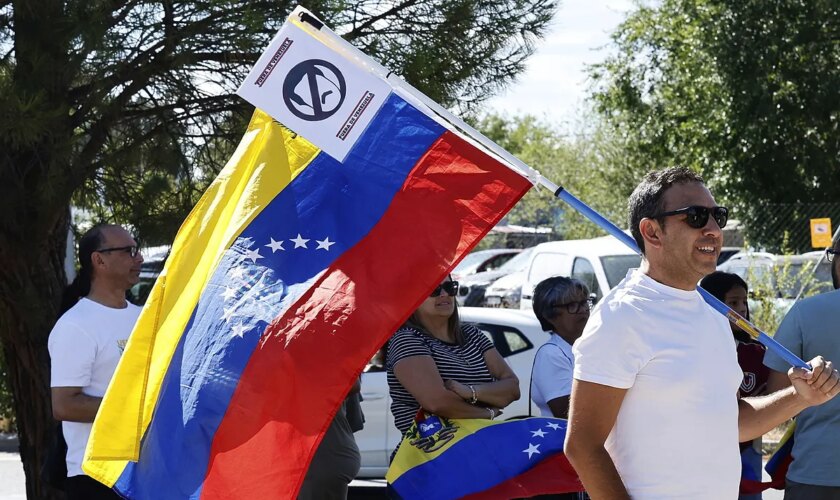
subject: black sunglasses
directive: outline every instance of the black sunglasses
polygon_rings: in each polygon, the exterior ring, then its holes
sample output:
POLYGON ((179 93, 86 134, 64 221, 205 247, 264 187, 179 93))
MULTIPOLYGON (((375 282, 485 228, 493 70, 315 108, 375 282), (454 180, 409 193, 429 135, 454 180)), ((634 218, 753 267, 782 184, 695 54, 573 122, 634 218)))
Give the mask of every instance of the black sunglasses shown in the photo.
POLYGON ((826 249, 826 260, 831 264, 834 260, 834 256, 839 255, 840 255, 840 250, 835 250, 831 248, 827 248, 829 249, 826 249))
POLYGON ((444 291, 450 296, 456 296, 460 284, 456 281, 447 281, 437 286, 431 293, 429 297, 436 297, 440 296, 442 291, 444 291))
POLYGON ((138 246, 132 245, 132 246, 117 247, 105 248, 96 250, 94 251, 102 253, 111 252, 122 252, 129 253, 130 257, 135 258, 140 251, 138 246))
POLYGON ((716 223, 721 229, 725 227, 728 221, 728 216, 729 212, 728 208, 718 206, 710 208, 702 206, 690 206, 681 209, 665 212, 651 216, 652 219, 660 219, 668 216, 685 214, 686 218, 683 221, 692 228, 699 229, 705 227, 711 214, 716 223))
POLYGON ((571 314, 577 314, 586 312, 590 311, 593 305, 593 301, 592 298, 581 301, 577 301, 561 304, 556 304, 553 306, 555 309, 563 307, 571 314))

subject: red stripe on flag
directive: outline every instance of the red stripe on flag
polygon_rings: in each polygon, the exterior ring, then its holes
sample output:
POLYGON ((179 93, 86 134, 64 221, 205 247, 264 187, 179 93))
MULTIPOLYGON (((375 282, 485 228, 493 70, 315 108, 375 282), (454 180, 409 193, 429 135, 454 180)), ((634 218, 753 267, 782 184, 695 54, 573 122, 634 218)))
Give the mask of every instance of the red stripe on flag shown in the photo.
POLYGON ((443 277, 449 268, 474 246, 532 186, 527 180, 447 131, 414 168, 381 220, 361 242, 346 252, 290 310, 269 327, 245 369, 224 418, 214 436, 206 480, 202 490, 202 498, 262 498, 295 496, 315 449, 338 406, 364 365, 443 277))
POLYGON ((564 454, 558 453, 545 459, 527 471, 496 486, 485 491, 466 496, 461 500, 490 500, 516 498, 525 498, 543 494, 579 492, 584 490, 583 486, 573 468, 564 454))

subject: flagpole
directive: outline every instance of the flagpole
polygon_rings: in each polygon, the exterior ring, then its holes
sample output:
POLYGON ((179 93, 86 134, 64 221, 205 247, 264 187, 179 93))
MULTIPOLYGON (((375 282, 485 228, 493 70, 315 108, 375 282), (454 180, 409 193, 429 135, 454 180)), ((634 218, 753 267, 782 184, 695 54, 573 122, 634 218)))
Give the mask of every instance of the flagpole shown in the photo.
MULTIPOLYGON (((697 289, 707 304, 725 316, 729 321, 742 329, 793 366, 809 369, 807 364, 777 341, 759 329, 749 321, 734 311, 699 285, 697 289)), ((563 188, 558 186, 555 192, 555 196, 569 204, 583 215, 631 248, 637 253, 641 254, 640 249, 633 238, 563 188)))
MULTIPOLYGON (((298 6, 290 17, 297 15, 302 24, 313 36, 327 39, 333 47, 368 70, 386 79, 402 97, 406 98, 416 106, 426 108, 440 118, 445 126, 456 127, 467 140, 501 160, 514 170, 530 180, 534 184, 540 184, 604 230, 617 238, 637 253, 641 253, 634 239, 600 214, 560 186, 543 177, 538 171, 532 168, 485 136, 480 132, 428 97, 401 78, 391 72, 329 29, 323 30, 323 23, 304 8, 298 6)), ((699 287, 698 291, 709 305, 793 366, 809 369, 808 365, 780 344, 705 290, 699 287)))

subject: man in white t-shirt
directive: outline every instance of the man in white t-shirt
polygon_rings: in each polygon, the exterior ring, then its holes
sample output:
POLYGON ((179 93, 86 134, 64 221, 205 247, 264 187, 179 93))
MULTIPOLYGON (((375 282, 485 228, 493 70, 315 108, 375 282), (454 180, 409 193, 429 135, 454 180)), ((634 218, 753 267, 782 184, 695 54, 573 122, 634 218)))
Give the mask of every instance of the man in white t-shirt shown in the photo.
POLYGON ((581 338, 574 344, 575 365, 566 453, 592 499, 737 499, 741 467, 738 443, 756 438, 806 408, 827 401, 840 392, 837 370, 820 356, 809 361, 813 370, 791 369, 788 373, 793 386, 763 397, 736 399, 743 375, 737 362, 735 346, 727 320, 708 306, 696 290, 698 280, 715 270, 728 211, 719 207, 699 176, 685 168, 671 168, 648 174, 631 195, 629 205, 631 231, 644 256, 640 270, 633 270, 594 310, 581 338))
POLYGON ((51 384, 53 416, 62 422, 62 429, 67 445, 67 478, 65 485, 68 499, 115 499, 120 497, 109 488, 84 474, 81 465, 93 422, 104 394, 140 312, 140 308, 126 301, 126 291, 139 281, 139 273, 143 259, 132 236, 122 227, 114 225, 99 225, 87 232, 79 242, 80 273, 65 294, 65 308, 68 302, 78 301, 61 316, 51 332, 48 344, 51 361, 51 384))

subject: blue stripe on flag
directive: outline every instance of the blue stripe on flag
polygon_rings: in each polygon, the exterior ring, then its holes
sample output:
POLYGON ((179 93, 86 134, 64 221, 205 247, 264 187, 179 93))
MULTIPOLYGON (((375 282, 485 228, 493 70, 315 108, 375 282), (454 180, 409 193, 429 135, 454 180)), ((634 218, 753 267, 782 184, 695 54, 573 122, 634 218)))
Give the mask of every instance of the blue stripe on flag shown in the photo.
POLYGON ((198 498, 207 470, 211 443, 240 377, 266 326, 282 314, 336 258, 363 238, 385 213, 394 194, 402 187, 409 172, 445 129, 392 93, 343 165, 322 152, 263 210, 243 232, 223 258, 200 299, 174 355, 163 384, 152 422, 144 435, 139 462, 129 463, 114 488, 130 498, 198 498), (291 240, 299 235, 309 240, 307 249, 296 248, 291 240), (281 239, 285 250, 274 250, 266 245, 281 239), (317 249, 316 240, 324 241, 329 250, 317 249), (236 275, 238 268, 246 272, 236 275))

